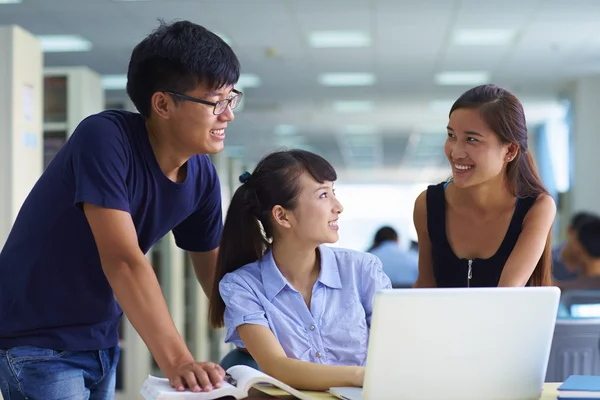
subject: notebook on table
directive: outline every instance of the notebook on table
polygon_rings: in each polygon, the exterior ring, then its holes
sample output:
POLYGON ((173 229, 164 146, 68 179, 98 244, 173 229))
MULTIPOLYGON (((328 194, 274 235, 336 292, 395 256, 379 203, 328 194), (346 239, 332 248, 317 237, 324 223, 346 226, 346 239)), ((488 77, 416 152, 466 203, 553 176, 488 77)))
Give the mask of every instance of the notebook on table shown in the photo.
POLYGON ((571 375, 557 389, 559 394, 558 399, 577 399, 581 400, 588 399, 600 399, 600 376, 571 375))

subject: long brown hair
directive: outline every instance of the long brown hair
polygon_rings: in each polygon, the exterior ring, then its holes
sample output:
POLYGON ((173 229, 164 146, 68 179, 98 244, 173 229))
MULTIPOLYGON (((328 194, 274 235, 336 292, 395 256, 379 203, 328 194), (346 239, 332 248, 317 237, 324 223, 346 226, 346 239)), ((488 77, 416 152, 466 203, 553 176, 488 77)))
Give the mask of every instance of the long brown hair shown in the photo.
POLYGON ((278 151, 265 156, 257 165, 253 173, 246 173, 239 177, 243 183, 235 192, 228 209, 219 249, 216 275, 210 300, 209 313, 209 321, 214 328, 222 327, 224 323, 225 304, 219 293, 219 283, 225 275, 262 258, 268 248, 273 237, 273 226, 271 220, 271 210, 277 205, 290 210, 294 209, 302 188, 298 180, 303 172, 308 172, 318 183, 332 182, 337 179, 336 171, 328 161, 316 154, 303 150, 295 150, 278 151))
MULTIPOLYGON (((505 89, 492 84, 473 87, 458 98, 451 108, 450 114, 458 109, 477 109, 482 117, 491 130, 495 132, 502 144, 515 143, 519 149, 514 160, 507 165, 506 172, 508 188, 512 195, 522 198, 538 196, 549 193, 542 183, 534 160, 528 148, 526 119, 522 104, 517 97, 505 89)), ((543 253, 530 279, 530 286, 551 286, 551 230, 550 230, 543 253)))

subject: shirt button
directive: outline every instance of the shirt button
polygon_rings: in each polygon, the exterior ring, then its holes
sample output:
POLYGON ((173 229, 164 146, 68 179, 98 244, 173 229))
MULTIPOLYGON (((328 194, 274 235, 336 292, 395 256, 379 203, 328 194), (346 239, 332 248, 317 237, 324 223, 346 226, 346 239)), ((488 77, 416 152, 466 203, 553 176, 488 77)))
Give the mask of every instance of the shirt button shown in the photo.
POLYGON ((311 325, 310 328, 311 331, 315 330, 315 326, 313 325, 311 325))
POLYGON ((321 353, 317 351, 316 353, 316 357, 320 358, 321 357, 321 353))

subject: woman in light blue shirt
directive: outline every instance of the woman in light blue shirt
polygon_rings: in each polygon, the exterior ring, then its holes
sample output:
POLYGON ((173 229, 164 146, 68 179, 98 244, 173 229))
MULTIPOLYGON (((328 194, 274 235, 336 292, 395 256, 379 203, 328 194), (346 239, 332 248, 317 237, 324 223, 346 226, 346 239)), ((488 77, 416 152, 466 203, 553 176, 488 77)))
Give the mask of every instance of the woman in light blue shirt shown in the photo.
POLYGON ((338 241, 338 219, 343 207, 335 196, 333 186, 337 176, 333 167, 321 156, 302 150, 274 152, 261 160, 252 174, 244 173, 240 178, 242 185, 236 190, 228 210, 219 252, 218 270, 210 306, 210 320, 214 327, 226 326, 226 341, 250 353, 264 372, 298 389, 325 390, 335 386, 362 386, 374 295, 377 290, 391 287, 389 278, 383 273, 381 263, 377 257, 367 253, 324 246, 338 241))

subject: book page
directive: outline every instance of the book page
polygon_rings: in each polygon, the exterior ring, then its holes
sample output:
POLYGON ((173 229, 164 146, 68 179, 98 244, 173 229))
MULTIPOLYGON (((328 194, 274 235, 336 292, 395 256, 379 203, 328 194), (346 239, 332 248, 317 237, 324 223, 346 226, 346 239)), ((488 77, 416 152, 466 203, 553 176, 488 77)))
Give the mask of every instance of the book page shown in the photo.
POLYGON ((241 365, 237 365, 229 368, 227 371, 237 382, 237 387, 247 394, 251 387, 260 383, 269 383, 283 390, 297 398, 303 400, 311 400, 311 396, 307 395, 272 377, 251 367, 241 365))
POLYGON ((182 392, 178 391, 171 386, 167 378, 160 378, 149 375, 141 388, 140 393, 146 400, 167 400, 171 399, 176 400, 184 399, 193 400, 209 400, 216 399, 227 396, 233 396, 237 398, 245 397, 241 390, 226 382, 223 382, 222 387, 218 389, 214 389, 209 392, 192 392, 188 390, 182 392))

